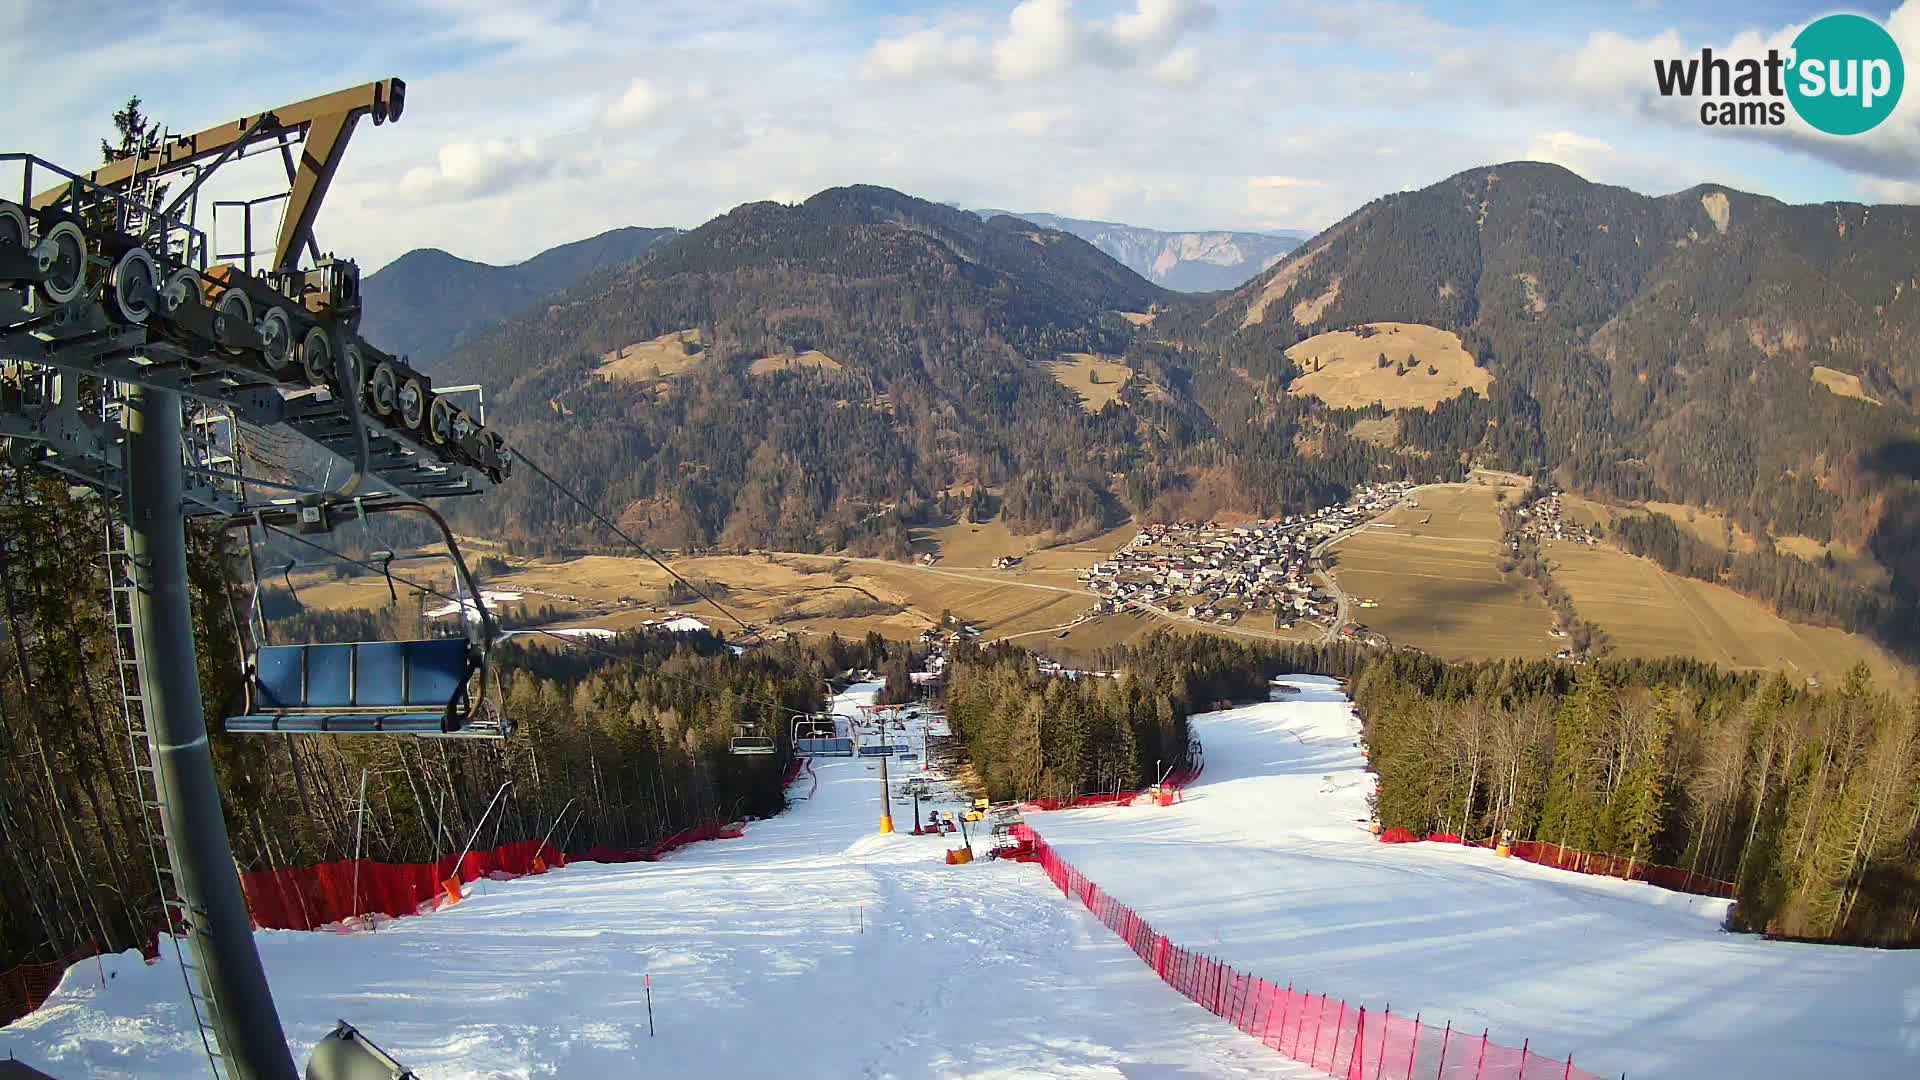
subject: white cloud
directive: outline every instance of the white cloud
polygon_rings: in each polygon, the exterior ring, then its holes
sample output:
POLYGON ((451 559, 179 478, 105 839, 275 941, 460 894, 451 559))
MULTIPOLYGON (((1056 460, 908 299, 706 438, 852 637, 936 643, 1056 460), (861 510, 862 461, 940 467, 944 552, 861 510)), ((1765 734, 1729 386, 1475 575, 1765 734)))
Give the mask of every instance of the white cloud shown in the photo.
POLYGON ((1614 147, 1603 140, 1570 131, 1537 132, 1522 155, 1525 159, 1557 164, 1583 175, 1593 175, 1607 159, 1614 155, 1614 147))
POLYGON ((1017 133, 1033 136, 1042 136, 1050 133, 1071 115, 1070 110, 1054 108, 1056 109, 1028 109, 1017 111, 1008 118, 1007 127, 1017 133))
POLYGON ((666 105, 666 99, 647 78, 634 78, 621 97, 602 114, 602 122, 609 128, 628 128, 638 126, 654 116, 666 105))
POLYGON ((1188 83, 1193 81, 1199 76, 1199 57, 1197 49, 1191 46, 1183 46, 1169 53, 1151 68, 1151 76, 1162 83, 1188 83))
POLYGON ((1212 21, 1217 11, 1203 0, 1136 0, 1136 7, 1107 21, 1076 18, 1072 0, 1023 0, 1010 10, 1004 31, 995 38, 954 19, 877 40, 868 51, 860 68, 864 78, 879 80, 911 80, 927 78, 992 79, 1004 82, 1027 82, 1089 64, 1116 69, 1147 67, 1156 78, 1171 82, 1189 81, 1199 73, 1198 55, 1177 46, 1182 37, 1212 21))
POLYGON ((876 42, 866 56, 862 71, 863 77, 876 80, 908 80, 931 76, 976 77, 985 74, 989 66, 989 52, 975 37, 941 28, 929 28, 876 42))
POLYGON ((1862 191, 1871 202, 1910 205, 1920 205, 1920 182, 1891 180, 1873 178, 1863 182, 1862 191))
POLYGON ((1244 199, 1245 210, 1261 228, 1298 228, 1311 216, 1306 209, 1307 197, 1327 187, 1323 180, 1283 175, 1267 175, 1246 178, 1244 199))
POLYGON ((1009 17, 1008 33, 993 45, 994 75, 1001 80, 1017 81, 1051 73, 1072 64, 1081 47, 1082 30, 1073 20, 1070 0, 1026 0, 1014 8, 1009 17))
POLYGON ((449 143, 440 149, 433 164, 414 167, 403 174, 395 190, 405 198, 418 201, 476 198, 500 193, 549 171, 553 164, 533 138, 449 143))

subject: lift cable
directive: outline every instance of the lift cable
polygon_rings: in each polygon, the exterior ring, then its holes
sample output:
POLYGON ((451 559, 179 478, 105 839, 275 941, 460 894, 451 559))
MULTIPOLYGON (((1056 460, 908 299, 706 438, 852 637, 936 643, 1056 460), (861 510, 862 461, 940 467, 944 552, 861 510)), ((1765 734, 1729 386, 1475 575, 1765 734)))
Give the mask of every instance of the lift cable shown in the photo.
MULTIPOLYGON (((372 572, 386 573, 381 566, 346 555, 294 532, 269 524, 261 523, 262 528, 316 550, 332 558, 372 572)), ((717 694, 734 693, 739 699, 778 710, 793 711, 790 705, 736 691, 730 691, 696 679, 656 668, 651 673, 717 694)), ((529 628, 514 632, 540 634, 586 650, 616 661, 632 662, 635 658, 592 644, 589 638, 576 637, 540 628, 529 628)), ((469 602, 397 573, 391 573, 391 579, 431 596, 454 604, 464 610, 464 605, 469 602)))
POLYGON ((764 641, 761 630, 748 624, 710 595, 673 569, 657 555, 567 486, 559 481, 526 455, 523 450, 515 448, 515 457, 519 463, 523 464, 641 553, 679 582, 722 613, 755 639, 764 641))

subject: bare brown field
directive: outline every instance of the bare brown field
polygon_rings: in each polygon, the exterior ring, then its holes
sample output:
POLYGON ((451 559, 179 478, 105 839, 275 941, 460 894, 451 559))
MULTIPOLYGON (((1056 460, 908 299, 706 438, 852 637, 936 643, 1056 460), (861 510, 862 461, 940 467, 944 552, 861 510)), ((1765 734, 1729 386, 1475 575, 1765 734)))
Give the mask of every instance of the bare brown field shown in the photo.
POLYGON ((1377 403, 1387 409, 1428 408, 1458 396, 1469 388, 1485 393, 1493 378, 1486 369, 1476 366, 1455 333, 1420 324, 1384 322, 1366 325, 1377 332, 1364 337, 1354 330, 1333 331, 1313 336, 1293 346, 1285 353, 1303 372, 1288 388, 1292 396, 1313 396, 1335 407, 1358 408, 1377 403), (1396 366, 1411 354, 1417 363, 1404 375, 1396 374, 1396 366), (1381 368, 1377 360, 1384 352, 1390 366, 1381 368))
POLYGON ((844 370, 843 365, 826 354, 817 350, 807 350, 797 354, 785 354, 763 357, 754 361, 749 368, 749 375, 763 376, 786 370, 805 369, 836 371, 844 370))
POLYGON ((1815 365, 1812 370, 1812 380, 1835 395, 1858 400, 1877 406, 1883 404, 1866 392, 1863 381, 1859 376, 1823 366, 1815 365))
POLYGON ((1740 528, 1719 512, 1691 505, 1650 501, 1643 504, 1647 510, 1664 514, 1674 520, 1680 527, 1714 548, 1724 550, 1728 548, 1730 537, 1734 549, 1745 553, 1758 549, 1758 540, 1751 534, 1740 528))
POLYGON ((1779 552, 1796 556, 1811 562, 1818 562, 1831 555, 1837 568, 1858 584, 1872 588, 1886 588, 1891 580, 1890 572, 1869 553, 1859 548, 1837 543, 1825 543, 1810 537, 1790 535, 1774 538, 1775 549, 1779 552))
POLYGON ((1095 413, 1117 399, 1133 372, 1125 364, 1086 353, 1069 353, 1046 365, 1050 375, 1059 383, 1079 395, 1084 410, 1095 413))
POLYGON ((1118 311, 1118 315, 1133 325, 1137 326, 1150 325, 1157 317, 1157 313, 1136 312, 1128 311, 1118 311))
POLYGON ((1449 659, 1497 657, 1549 657, 1564 644, 1548 634, 1555 620, 1532 583, 1500 573, 1501 529, 1492 486, 1461 484, 1419 488, 1416 506, 1402 506, 1379 519, 1379 527, 1367 528, 1336 545, 1335 577, 1354 601, 1349 616, 1401 644, 1415 646, 1449 659), (1377 607, 1360 607, 1360 600, 1375 600, 1377 607))
POLYGON ((1137 530, 1131 522, 1089 539, 1064 542, 1056 533, 1013 534, 999 517, 983 523, 962 523, 936 528, 914 528, 909 533, 914 554, 936 553, 942 567, 989 567, 997 560, 1006 556, 1021 557, 1026 565, 1042 569, 1079 569, 1092 565, 1129 541, 1137 530))
POLYGON ((704 357, 701 332, 697 327, 668 333, 652 339, 627 345, 603 355, 601 365, 594 373, 600 378, 612 381, 635 381, 646 382, 672 377, 700 362, 704 357))
POLYGON ((1886 685, 1910 686, 1913 673, 1862 636, 1783 620, 1759 602, 1719 585, 1675 576, 1651 562, 1608 547, 1556 542, 1546 546, 1554 580, 1569 594, 1581 616, 1604 630, 1616 653, 1630 657, 1695 656, 1727 667, 1746 670, 1783 670, 1798 677, 1814 676, 1829 685, 1856 662, 1864 659, 1886 685))

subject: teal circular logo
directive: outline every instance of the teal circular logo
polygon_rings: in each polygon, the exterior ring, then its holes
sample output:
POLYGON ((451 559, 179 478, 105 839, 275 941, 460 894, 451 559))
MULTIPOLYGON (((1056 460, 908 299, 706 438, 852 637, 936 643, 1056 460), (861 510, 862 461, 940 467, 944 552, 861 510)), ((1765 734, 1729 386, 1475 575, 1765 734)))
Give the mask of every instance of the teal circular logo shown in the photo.
POLYGON ((1900 99, 1904 82, 1904 67, 1899 48, 1890 34, 1875 21, 1855 14, 1835 14, 1820 18, 1803 29, 1793 42, 1794 57, 1786 91, 1793 107, 1803 120, 1822 132, 1835 135, 1855 135, 1871 130, 1889 116, 1900 99))

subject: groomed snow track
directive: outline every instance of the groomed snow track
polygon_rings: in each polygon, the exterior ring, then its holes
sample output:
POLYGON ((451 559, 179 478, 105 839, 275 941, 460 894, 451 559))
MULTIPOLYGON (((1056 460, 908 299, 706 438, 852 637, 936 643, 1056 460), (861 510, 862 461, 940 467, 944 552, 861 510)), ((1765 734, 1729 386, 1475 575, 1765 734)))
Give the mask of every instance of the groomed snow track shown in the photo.
MULTIPOLYGON (((1067 904, 1034 867, 986 860, 950 868, 941 859, 949 838, 878 835, 878 766, 861 759, 819 759, 814 795, 773 820, 751 823, 744 838, 694 845, 656 864, 576 864, 544 876, 475 884, 459 906, 358 933, 262 931, 256 937, 297 1061, 342 1016, 427 1078, 872 1077, 1077 1077, 1310 1076, 1173 992, 1079 906, 1067 904), (648 1036, 644 979, 652 977, 656 1037, 648 1036)), ((202 1078, 207 1070, 170 958, 150 968, 132 953, 75 966, 43 1009, 0 1032, 0 1058, 9 1054, 58 1078, 202 1078)), ((878 685, 866 685, 835 703, 840 712, 873 698, 878 685)), ((910 830, 912 804, 895 802, 895 823, 910 830)))
POLYGON ((1360 723, 1333 680, 1296 676, 1282 700, 1193 717, 1194 732, 1206 748, 1207 769, 1176 806, 1085 809, 1029 816, 1028 822, 1073 866, 1176 943, 1215 956, 1244 972, 1406 1017, 1415 1013, 1515 1048, 1530 1039, 1532 1049, 1598 1073, 1642 1080, 1721 1078, 1884 1078, 1920 1076, 1920 953, 1773 942, 1721 930, 1728 902, 1497 858, 1489 851, 1436 844, 1379 845, 1364 830, 1372 781, 1359 750, 1360 723))

